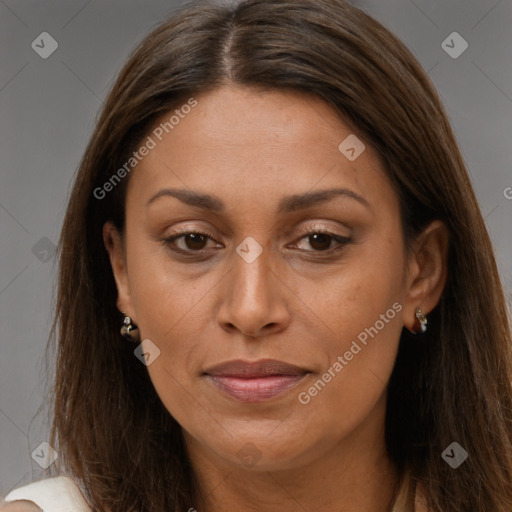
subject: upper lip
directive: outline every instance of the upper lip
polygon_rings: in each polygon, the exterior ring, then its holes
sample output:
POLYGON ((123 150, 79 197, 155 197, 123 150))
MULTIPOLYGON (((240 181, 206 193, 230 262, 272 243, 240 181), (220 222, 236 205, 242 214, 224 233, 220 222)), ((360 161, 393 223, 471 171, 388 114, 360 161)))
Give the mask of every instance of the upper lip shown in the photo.
POLYGON ((260 360, 251 362, 238 359, 225 362, 210 367, 203 372, 206 374, 216 376, 246 378, 254 378, 271 376, 298 375, 309 373, 306 369, 282 361, 271 359, 260 360))

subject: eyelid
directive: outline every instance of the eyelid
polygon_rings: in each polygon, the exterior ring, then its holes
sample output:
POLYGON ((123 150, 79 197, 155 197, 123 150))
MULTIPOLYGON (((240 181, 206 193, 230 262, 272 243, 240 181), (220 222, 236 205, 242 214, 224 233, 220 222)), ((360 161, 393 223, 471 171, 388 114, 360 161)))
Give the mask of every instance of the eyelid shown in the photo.
POLYGON ((349 234, 343 235, 335 232, 333 228, 329 228, 324 224, 318 223, 319 222, 312 224, 304 224, 299 230, 300 233, 305 234, 309 234, 313 232, 319 232, 334 235, 345 238, 349 238, 350 236, 349 234))
POLYGON ((179 228, 175 231, 169 235, 164 238, 167 239, 176 237, 193 233, 193 234, 197 234, 206 235, 210 238, 217 242, 213 233, 207 229, 203 228, 193 227, 186 227, 184 228, 179 228))

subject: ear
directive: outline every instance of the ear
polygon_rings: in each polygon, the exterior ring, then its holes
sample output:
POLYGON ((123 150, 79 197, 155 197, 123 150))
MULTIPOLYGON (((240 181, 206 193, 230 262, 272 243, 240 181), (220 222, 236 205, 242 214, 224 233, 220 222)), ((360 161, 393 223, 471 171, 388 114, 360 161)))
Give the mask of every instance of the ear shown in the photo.
POLYGON ((116 304, 120 312, 130 316, 135 322, 134 314, 134 310, 131 298, 123 239, 122 235, 113 223, 109 221, 104 224, 103 229, 103 239, 105 247, 108 253, 116 284, 117 292, 117 299, 116 304))
POLYGON ((447 265, 449 238, 449 233, 445 224, 439 220, 435 220, 415 239, 414 247, 409 259, 408 266, 406 297, 403 316, 405 327, 412 331, 416 322, 415 311, 419 306, 425 315, 432 311, 439 301, 445 286, 448 272, 447 265))

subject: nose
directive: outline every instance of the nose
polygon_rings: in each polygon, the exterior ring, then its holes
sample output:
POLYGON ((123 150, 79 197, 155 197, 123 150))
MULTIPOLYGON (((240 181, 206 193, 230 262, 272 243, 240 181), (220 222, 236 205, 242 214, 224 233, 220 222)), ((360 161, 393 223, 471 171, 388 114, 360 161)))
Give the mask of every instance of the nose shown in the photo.
POLYGON ((231 333, 239 332, 248 337, 257 338, 280 332, 286 329, 290 322, 289 302, 286 295, 287 289, 280 281, 276 274, 269 266, 269 255, 264 252, 252 263, 248 263, 237 255, 234 256, 233 270, 228 274, 222 294, 222 302, 217 314, 218 323, 225 330, 231 333))

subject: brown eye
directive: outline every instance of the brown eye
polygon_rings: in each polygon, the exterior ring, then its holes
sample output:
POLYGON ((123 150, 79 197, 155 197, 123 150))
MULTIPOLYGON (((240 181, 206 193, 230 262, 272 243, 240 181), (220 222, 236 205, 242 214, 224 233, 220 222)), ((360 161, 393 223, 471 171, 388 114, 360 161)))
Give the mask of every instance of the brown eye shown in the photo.
POLYGON ((322 233, 317 233, 308 236, 309 242, 311 247, 316 250, 325 250, 329 249, 333 238, 332 236, 322 233))
POLYGON ((350 238, 345 237, 332 233, 319 231, 317 232, 311 232, 302 237, 297 244, 297 247, 307 252, 325 252, 338 249, 350 242, 350 238), (306 248, 304 245, 310 246, 306 248))
POLYGON ((191 254, 195 253, 199 253, 204 250, 215 248, 219 246, 209 234, 200 232, 184 232, 164 239, 163 242, 169 246, 173 251, 184 254, 187 253, 191 254), (208 245, 209 241, 211 245, 208 245))
POLYGON ((209 236, 198 233, 190 233, 183 236, 183 239, 187 249, 194 250, 200 250, 204 248, 209 236))

